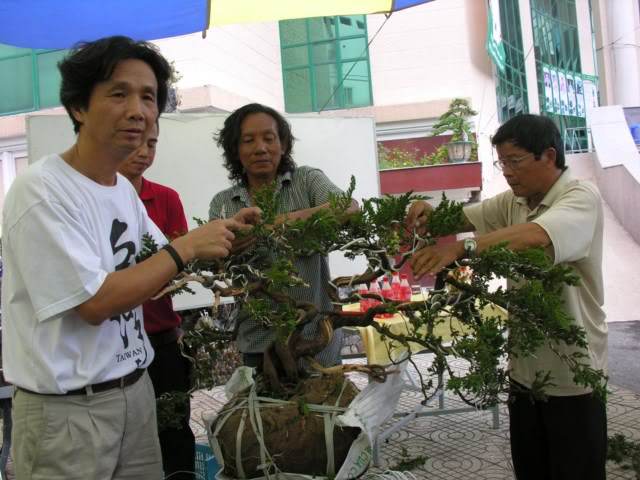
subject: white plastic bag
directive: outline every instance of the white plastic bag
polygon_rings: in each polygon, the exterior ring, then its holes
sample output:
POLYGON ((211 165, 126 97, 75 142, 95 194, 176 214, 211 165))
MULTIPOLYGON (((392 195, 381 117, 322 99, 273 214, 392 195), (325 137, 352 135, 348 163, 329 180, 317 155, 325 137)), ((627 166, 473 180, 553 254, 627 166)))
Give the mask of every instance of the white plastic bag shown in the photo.
POLYGON ((240 366, 234 372, 231 377, 227 382, 225 386, 225 394, 228 401, 237 393, 244 390, 254 384, 253 374, 254 370, 252 367, 240 366))
MULTIPOLYGON (((403 377, 408 361, 393 367, 398 372, 390 375, 384 383, 369 383, 354 399, 346 412, 336 417, 335 422, 337 426, 353 427, 360 428, 361 432, 351 446, 348 455, 340 469, 335 476, 335 480, 343 480, 357 478, 364 474, 368 468, 373 454, 372 445, 380 427, 392 418, 402 391, 403 377)), ((253 378, 245 372, 238 372, 239 368, 233 375, 228 385, 227 398, 231 398, 229 391, 237 392, 253 383, 253 378), (251 379, 251 383, 245 383, 247 378, 251 379), (233 386, 228 386, 233 382, 233 386)), ((221 480, 232 480, 223 474, 224 463, 217 437, 210 432, 213 419, 206 424, 211 446, 221 467, 215 478, 221 480)), ((322 480, 328 478, 284 472, 279 472, 270 476, 254 477, 256 479, 271 479, 277 476, 278 480, 322 480)))

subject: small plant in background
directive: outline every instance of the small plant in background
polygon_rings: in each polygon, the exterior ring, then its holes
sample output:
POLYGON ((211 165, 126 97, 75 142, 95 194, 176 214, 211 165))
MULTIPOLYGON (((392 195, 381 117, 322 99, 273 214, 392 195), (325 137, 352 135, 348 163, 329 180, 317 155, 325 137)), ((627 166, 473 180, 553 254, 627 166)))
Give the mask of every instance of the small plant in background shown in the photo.
MULTIPOLYGON (((451 142, 472 141, 473 135, 470 124, 467 119, 478 114, 471 107, 468 100, 459 98, 455 98, 449 105, 449 109, 444 114, 440 116, 438 121, 432 128, 431 136, 437 136, 442 135, 448 132, 452 134, 451 142)), ((477 161, 477 143, 474 142, 470 160, 477 161)))
POLYGON ((442 146, 432 154, 428 155, 419 156, 420 152, 417 148, 412 151, 404 150, 398 147, 392 148, 386 147, 382 142, 378 142, 378 160, 380 170, 437 165, 446 162, 448 154, 446 147, 442 146))
MULTIPOLYGON (((468 100, 457 98, 450 103, 449 108, 432 127, 431 137, 439 136, 450 132, 452 136, 450 142, 471 141, 473 142, 470 160, 477 161, 477 143, 473 141, 473 134, 468 118, 478 114, 470 106, 468 100)), ((437 165, 449 162, 449 154, 446 144, 439 146, 433 153, 426 155, 421 155, 419 149, 407 150, 398 147, 390 148, 378 141, 378 160, 380 170, 437 165)))
POLYGON ((401 472, 410 471, 420 467, 424 465, 428 459, 428 457, 423 455, 412 457, 406 448, 402 447, 400 456, 398 459, 398 463, 388 468, 392 471, 397 471, 401 472))
POLYGON ((468 100, 456 98, 449 104, 449 108, 444 114, 440 116, 438 122, 432 126, 431 136, 437 136, 442 135, 448 132, 452 132, 452 137, 451 141, 461 141, 466 139, 472 138, 471 126, 467 119, 474 116, 478 113, 470 107, 468 100))

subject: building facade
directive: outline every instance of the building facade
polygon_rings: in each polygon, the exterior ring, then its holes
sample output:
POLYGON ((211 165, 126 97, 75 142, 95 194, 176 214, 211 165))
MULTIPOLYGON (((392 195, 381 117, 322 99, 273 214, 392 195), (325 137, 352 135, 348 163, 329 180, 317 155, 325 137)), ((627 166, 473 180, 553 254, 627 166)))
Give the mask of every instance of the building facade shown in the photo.
MULTIPOLYGON (((260 102, 291 114, 320 115, 369 115, 375 118, 379 142, 397 142, 418 150, 430 147, 428 137, 432 126, 454 98, 465 98, 478 114, 471 118, 482 169, 481 186, 487 194, 502 187, 493 167, 490 137, 502 121, 522 112, 543 113, 552 117, 563 131, 586 126, 589 104, 621 104, 626 107, 640 106, 640 55, 638 51, 640 7, 637 0, 450 0, 437 1, 395 13, 388 18, 382 15, 328 17, 259 24, 236 25, 210 29, 204 38, 196 34, 154 41, 181 74, 177 84, 179 97, 178 112, 229 112, 249 102, 260 102), (497 63, 487 54, 488 36, 498 42, 503 54, 497 63)), ((1 199, 15 177, 26 167, 27 145, 25 117, 30 113, 61 113, 58 96, 59 76, 55 64, 66 52, 20 49, 0 45, 0 123, 1 199)), ((459 198, 468 197, 472 189, 461 189, 459 198)))

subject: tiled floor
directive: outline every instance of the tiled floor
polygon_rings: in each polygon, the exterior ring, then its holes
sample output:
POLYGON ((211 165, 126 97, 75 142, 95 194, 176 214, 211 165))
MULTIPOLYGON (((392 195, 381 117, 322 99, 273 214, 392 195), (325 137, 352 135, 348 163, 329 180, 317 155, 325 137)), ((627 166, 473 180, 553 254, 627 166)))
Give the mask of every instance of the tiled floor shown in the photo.
MULTIPOLYGON (((454 479, 459 480, 484 479, 501 480, 514 478, 511 466, 508 432, 508 420, 506 406, 500 408, 500 428, 492 429, 492 417, 490 412, 474 412, 443 416, 418 418, 404 428, 391 435, 388 442, 382 445, 380 468, 370 468, 369 473, 381 473, 391 465, 396 464, 404 447, 412 458, 421 454, 429 458, 425 465, 411 471, 417 479, 454 479)), ((610 386, 612 392, 608 404, 609 435, 621 432, 631 439, 640 440, 640 394, 610 386)), ((226 401, 223 387, 217 387, 212 390, 198 392, 192 401, 192 426, 199 442, 206 443, 206 434, 202 416, 215 414, 226 401)), ((608 480, 634 479, 634 474, 610 463, 608 467, 608 480)), ((406 409, 416 405, 419 400, 418 393, 407 392, 402 395, 398 408, 406 409)), ((447 394, 446 408, 462 407, 462 402, 447 394)), ((362 387, 366 384, 366 377, 354 376, 353 380, 362 387)), ((428 355, 420 355, 418 364, 426 364, 429 360, 428 355)), ((8 478, 12 478, 10 469, 8 478)))

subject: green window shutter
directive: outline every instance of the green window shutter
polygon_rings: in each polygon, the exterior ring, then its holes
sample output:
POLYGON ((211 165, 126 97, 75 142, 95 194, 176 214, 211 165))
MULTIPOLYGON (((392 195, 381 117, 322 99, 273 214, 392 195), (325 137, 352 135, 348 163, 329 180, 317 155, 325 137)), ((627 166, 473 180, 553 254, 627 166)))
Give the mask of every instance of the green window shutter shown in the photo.
POLYGON ((39 92, 40 108, 50 108, 60 105, 60 98, 59 94, 61 78, 60 73, 57 67, 57 63, 65 56, 66 51, 55 51, 37 55, 38 82, 39 92))
POLYGON ((362 15, 323 17, 280 22, 281 55, 282 61, 285 108, 286 112, 295 113, 366 106, 373 105, 369 58, 367 49, 368 37, 366 25, 366 16, 362 15))
POLYGON ((9 114, 35 110, 35 101, 33 91, 33 64, 31 55, 18 57, 8 58, 0 60, 0 90, 2 93, 0 96, 0 114, 9 114))
POLYGON ((0 92, 0 115, 9 115, 53 107, 60 105, 59 94, 60 76, 56 63, 65 55, 67 51, 54 51, 23 49, 0 44, 0 92))
POLYGON ((309 68, 289 70, 283 72, 283 80, 284 86, 286 111, 290 113, 299 113, 313 111, 310 74, 309 68))
POLYGON ((346 107, 359 107, 368 106, 372 104, 371 94, 367 61, 360 61, 356 62, 348 62, 342 64, 342 68, 343 76, 350 72, 343 82, 342 87, 346 107))
POLYGON ((329 63, 315 66, 315 92, 317 103, 317 107, 314 111, 318 111, 323 107, 328 110, 340 108, 341 104, 340 97, 341 89, 334 93, 338 86, 339 72, 338 73, 339 64, 335 63, 329 63))
POLYGON ((294 19, 296 20, 281 21, 279 23, 281 38, 281 43, 282 47, 299 44, 304 44, 308 43, 307 36, 306 19, 294 19))

